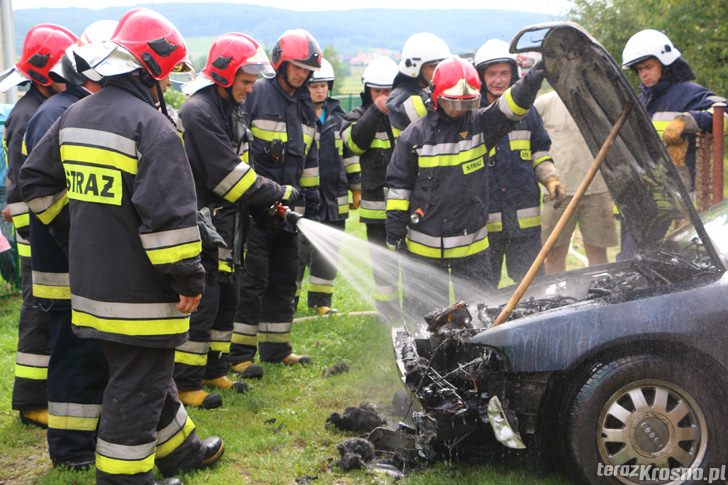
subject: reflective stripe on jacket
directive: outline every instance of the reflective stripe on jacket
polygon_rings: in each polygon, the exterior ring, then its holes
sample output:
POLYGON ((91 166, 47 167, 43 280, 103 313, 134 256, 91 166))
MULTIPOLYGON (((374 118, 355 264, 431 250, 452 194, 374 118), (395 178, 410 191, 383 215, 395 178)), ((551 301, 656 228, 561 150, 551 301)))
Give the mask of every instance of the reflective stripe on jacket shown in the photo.
POLYGON ((300 189, 299 201, 291 201, 291 205, 305 206, 306 217, 315 218, 319 212, 319 173, 317 144, 314 143, 316 136, 316 119, 315 110, 306 87, 301 87, 291 96, 284 91, 278 83, 278 78, 261 79, 256 82, 253 92, 248 95, 244 104, 244 109, 248 116, 253 137, 251 152, 256 172, 282 185, 290 185, 300 189), (276 161, 274 157, 275 140, 279 140, 283 149, 283 159, 276 161))
MULTIPOLYGON (((30 216, 31 247, 35 249, 32 253, 31 261, 32 271, 32 287, 33 297, 47 309, 52 304, 54 310, 70 310, 70 283, 68 261, 66 254, 68 241, 64 233, 61 243, 55 238, 61 236, 58 232, 55 237, 51 234, 48 224, 61 219, 67 221, 68 215, 67 198, 58 201, 64 206, 56 206, 55 210, 51 208, 40 215, 47 223, 42 222, 35 214, 30 216)), ((25 137, 27 153, 32 153, 34 148, 57 119, 74 103, 90 94, 84 90, 69 84, 64 92, 55 95, 40 106, 29 122, 25 137)))
POLYGON ((490 194, 488 212, 488 232, 505 231, 511 238, 540 231, 540 190, 535 170, 538 165, 546 161, 554 162, 548 152, 550 145, 550 139, 536 110, 532 107, 523 119, 517 123, 509 133, 499 141, 497 145, 490 150, 488 173, 490 194))
POLYGON ((430 93, 420 87, 417 79, 410 78, 400 73, 395 79, 393 89, 387 100, 388 115, 395 138, 398 138, 403 130, 413 122, 425 116, 426 116, 430 97, 430 93))
POLYGON ((667 126, 678 114, 689 112, 693 117, 701 130, 712 132, 712 116, 709 111, 712 105, 717 102, 725 102, 725 98, 716 95, 705 87, 693 82, 671 82, 667 79, 663 79, 650 89, 641 84, 641 93, 639 98, 648 113, 651 117, 658 134, 662 137, 667 126))
POLYGON ((429 258, 459 258, 474 255, 487 249, 488 172, 487 167, 488 150, 510 130, 515 122, 527 111, 514 103, 510 93, 506 92, 500 101, 489 107, 470 112, 459 118, 451 118, 438 111, 430 110, 426 117, 410 125, 400 136, 387 171, 387 240, 393 242, 404 239, 408 250, 414 254, 429 258))
POLYGON ((390 127, 388 117, 379 111, 373 103, 367 103, 359 106, 347 114, 342 125, 342 139, 346 156, 358 157, 358 162, 361 169, 361 184, 362 198, 359 210, 360 221, 367 223, 384 223, 386 218, 384 185, 387 167, 390 162, 392 151, 392 142, 389 135, 390 127))
POLYGON ((235 220, 238 208, 247 209, 248 205, 269 206, 281 199, 284 189, 277 183, 256 173, 250 165, 248 131, 244 122, 241 109, 218 97, 214 84, 197 92, 184 103, 179 113, 182 121, 184 146, 194 177, 198 208, 207 207, 211 208, 213 224, 227 244, 227 249, 203 251, 202 261, 207 271, 219 271, 223 273, 232 273, 235 255, 231 252, 234 246, 235 220))
MULTIPOLYGON (((99 92, 73 104, 51 128, 35 147, 20 173, 23 196, 32 211, 40 216, 50 208, 68 203, 70 215, 69 265, 73 330, 80 336, 150 347, 176 347, 186 340, 190 317, 176 310, 179 294, 193 296, 203 293, 204 271, 200 263, 200 240, 196 222, 196 203, 192 175, 182 143, 171 122, 147 102, 114 85, 108 85, 99 92)), ((144 93, 144 86, 128 78, 116 80, 139 93, 144 93)))
POLYGON ((360 171, 359 164, 350 161, 344 166, 344 149, 340 131, 345 114, 338 101, 332 98, 326 98, 324 105, 326 116, 323 126, 320 120, 316 121, 319 132, 319 147, 320 203, 319 220, 326 221, 336 221, 345 220, 348 216, 349 209, 348 202, 348 187, 358 184, 360 179, 360 171))
MULTIPOLYGON (((26 241, 30 238, 28 226, 28 212, 27 207, 23 201, 17 184, 19 172, 23 164, 25 147, 24 140, 28 122, 41 104, 46 100, 46 99, 31 82, 31 87, 15 105, 7 117, 3 130, 3 146, 6 151, 7 177, 9 181, 6 200, 13 217, 13 223, 20 236, 26 241)), ((26 249, 30 257, 30 245, 26 249)))
MULTIPOLYGON (((712 92, 699 84, 692 82, 674 82, 668 79, 662 79, 650 89, 640 84, 641 93, 639 99, 652 119, 653 125, 661 139, 667 126, 679 114, 687 112, 694 118, 700 130, 712 132, 712 113, 711 106, 716 102, 725 102, 724 98, 717 96, 712 92)), ((693 172, 695 161, 695 135, 688 135, 689 144, 685 160, 693 172)), ((725 126, 728 113, 724 119, 725 126)))

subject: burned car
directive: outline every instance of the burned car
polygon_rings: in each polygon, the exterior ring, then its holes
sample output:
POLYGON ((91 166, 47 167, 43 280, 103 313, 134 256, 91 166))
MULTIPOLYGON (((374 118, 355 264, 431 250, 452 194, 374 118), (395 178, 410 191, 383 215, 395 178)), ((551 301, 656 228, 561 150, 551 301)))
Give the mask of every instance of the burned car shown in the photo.
POLYGON ((579 26, 565 22, 527 27, 514 38, 511 51, 536 50, 542 54, 549 82, 567 105, 595 157, 622 114, 627 116, 599 168, 638 248, 635 259, 535 279, 504 324, 493 324, 514 290, 510 287, 482 294, 482 300, 463 303, 426 316, 427 331, 404 327, 392 329, 397 364, 406 387, 422 405, 411 417, 416 430, 434 450, 452 447, 469 437, 491 435, 510 448, 534 448, 579 473, 579 483, 681 483, 708 477, 711 469, 728 463, 728 328, 728 275, 724 274, 728 247, 728 203, 721 203, 699 217, 667 153, 623 73, 603 47, 579 26))

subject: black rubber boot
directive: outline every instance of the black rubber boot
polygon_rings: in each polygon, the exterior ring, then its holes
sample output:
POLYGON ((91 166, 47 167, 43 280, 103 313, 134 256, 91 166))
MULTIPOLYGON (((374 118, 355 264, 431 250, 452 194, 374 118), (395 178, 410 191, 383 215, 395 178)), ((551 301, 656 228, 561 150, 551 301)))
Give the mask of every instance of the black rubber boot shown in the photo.
POLYGON ((233 365, 231 367, 232 372, 239 376, 243 378, 254 378, 258 379, 262 378, 263 374, 263 369, 261 366, 254 364, 250 361, 241 362, 233 365))
POLYGON ((216 436, 212 436, 203 440, 202 443, 204 450, 203 458, 201 463, 200 468, 210 467, 220 460, 224 453, 224 444, 222 439, 216 436))

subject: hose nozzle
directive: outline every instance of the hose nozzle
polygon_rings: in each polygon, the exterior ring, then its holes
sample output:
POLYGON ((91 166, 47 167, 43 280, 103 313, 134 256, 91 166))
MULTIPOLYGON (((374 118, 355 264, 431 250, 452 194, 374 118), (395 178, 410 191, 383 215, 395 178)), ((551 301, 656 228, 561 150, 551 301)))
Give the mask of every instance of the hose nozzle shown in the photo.
POLYGON ((304 216, 294 211, 289 207, 279 202, 270 207, 271 213, 275 214, 284 220, 291 224, 295 226, 302 217, 304 216))

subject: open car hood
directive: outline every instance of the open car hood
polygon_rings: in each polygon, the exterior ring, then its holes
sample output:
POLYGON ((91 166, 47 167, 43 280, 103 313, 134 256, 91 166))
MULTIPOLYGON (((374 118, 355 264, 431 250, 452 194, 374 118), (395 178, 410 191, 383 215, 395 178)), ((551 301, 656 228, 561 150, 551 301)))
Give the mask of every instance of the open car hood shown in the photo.
POLYGON ((715 250, 664 146, 652 125, 650 118, 640 103, 620 67, 601 44, 582 28, 574 23, 557 22, 532 25, 521 30, 511 42, 511 52, 537 51, 541 53, 546 69, 548 81, 566 105, 595 157, 622 112, 631 104, 631 110, 615 141, 609 149, 600 171, 623 218, 622 224, 628 228, 640 252, 646 252, 659 248, 674 220, 691 220, 704 247, 718 269, 724 270, 724 266, 715 250))

